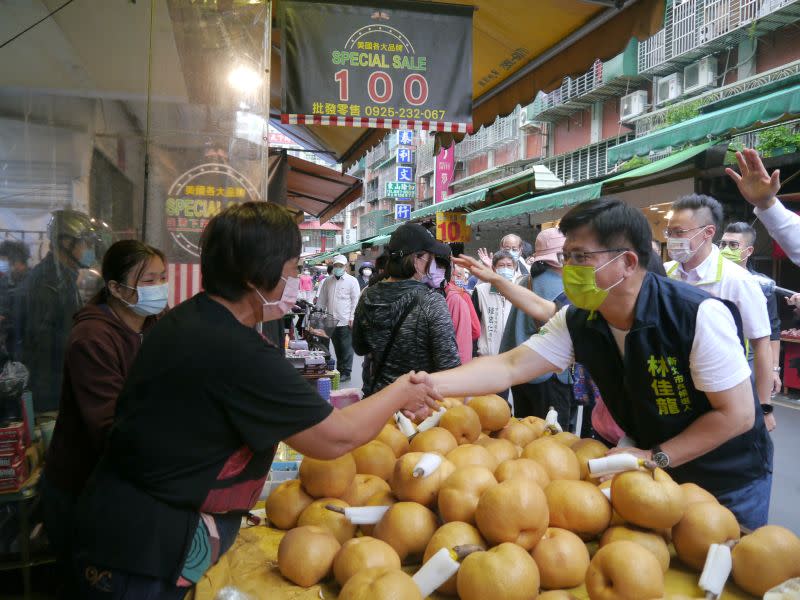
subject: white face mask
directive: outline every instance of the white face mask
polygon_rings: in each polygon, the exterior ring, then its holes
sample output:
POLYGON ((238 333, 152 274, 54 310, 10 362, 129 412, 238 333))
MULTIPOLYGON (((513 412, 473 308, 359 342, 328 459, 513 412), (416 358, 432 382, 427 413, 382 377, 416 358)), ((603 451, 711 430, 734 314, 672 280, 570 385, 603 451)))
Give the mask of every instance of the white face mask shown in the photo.
POLYGON ((372 274, 372 269, 366 268, 364 269, 363 269, 362 273, 365 278, 369 278, 372 274))
POLYGON ((671 237, 667 238, 667 251, 671 259, 683 264, 689 261, 703 245, 708 240, 704 240, 695 250, 691 250, 691 240, 704 232, 700 230, 693 236, 689 238, 683 238, 671 237))
POLYGON ((280 277, 286 283, 280 299, 276 301, 267 301, 260 292, 256 288, 256 292, 263 302, 262 311, 262 322, 280 319, 285 315, 290 312, 295 305, 299 294, 299 288, 300 282, 298 277, 280 277))
POLYGON ((137 303, 131 304, 122 300, 131 311, 140 316, 151 316, 159 314, 166 308, 168 299, 168 283, 158 285, 133 287, 123 284, 119 284, 125 287, 136 290, 138 299, 137 303))

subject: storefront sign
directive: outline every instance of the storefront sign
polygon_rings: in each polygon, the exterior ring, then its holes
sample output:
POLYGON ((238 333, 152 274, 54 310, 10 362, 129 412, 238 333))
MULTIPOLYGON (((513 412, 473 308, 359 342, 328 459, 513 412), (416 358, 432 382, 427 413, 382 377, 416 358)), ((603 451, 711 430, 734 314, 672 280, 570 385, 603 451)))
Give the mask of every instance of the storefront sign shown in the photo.
POLYGON ((454 178, 455 164, 454 152, 455 144, 451 144, 450 148, 441 148, 439 154, 435 157, 434 174, 434 203, 441 203, 448 195, 450 186, 454 178))
POLYGON ((413 182, 413 167, 409 166, 403 167, 397 167, 396 174, 396 178, 398 182, 413 182))
POLYGON ((466 213, 454 212, 436 212, 436 236, 437 240, 447 243, 458 242, 468 242, 471 237, 471 229, 466 222, 466 213))
POLYGON ((472 7, 451 4, 415 3, 370 6, 354 2, 319 2, 312 0, 282 0, 279 4, 279 19, 282 35, 281 51, 282 69, 282 122, 290 124, 313 124, 404 129, 411 128, 470 133, 472 126, 472 7))
POLYGON ((410 219, 412 208, 411 204, 406 204, 397 203, 395 206, 395 220, 406 220, 410 219))
POLYGON ((407 198, 416 196, 416 183, 411 183, 396 181, 398 182, 386 182, 385 187, 385 196, 391 198, 407 198))
POLYGON ((398 130, 397 135, 398 145, 402 145, 409 146, 413 145, 414 132, 411 130, 398 130))
POLYGON ((200 256, 200 235, 210 219, 230 204, 260 200, 260 195, 250 181, 241 173, 226 164, 207 163, 197 166, 181 174, 169 188, 165 204, 165 222, 168 233, 175 247, 173 251, 168 251, 168 256, 173 259, 184 253, 196 259, 200 256))
POLYGON ((398 164, 407 164, 405 165, 413 164, 413 152, 410 148, 402 147, 398 147, 397 152, 396 158, 398 164))

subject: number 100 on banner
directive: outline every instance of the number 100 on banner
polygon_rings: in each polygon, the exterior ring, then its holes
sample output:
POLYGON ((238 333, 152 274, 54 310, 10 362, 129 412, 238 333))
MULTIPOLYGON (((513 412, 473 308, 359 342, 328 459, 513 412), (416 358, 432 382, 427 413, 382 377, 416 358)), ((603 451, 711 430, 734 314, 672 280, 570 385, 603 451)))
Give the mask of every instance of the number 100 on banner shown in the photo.
POLYGON ((471 238, 471 229, 466 222, 466 213, 450 212, 436 212, 436 239, 444 243, 463 242, 468 242, 471 238))

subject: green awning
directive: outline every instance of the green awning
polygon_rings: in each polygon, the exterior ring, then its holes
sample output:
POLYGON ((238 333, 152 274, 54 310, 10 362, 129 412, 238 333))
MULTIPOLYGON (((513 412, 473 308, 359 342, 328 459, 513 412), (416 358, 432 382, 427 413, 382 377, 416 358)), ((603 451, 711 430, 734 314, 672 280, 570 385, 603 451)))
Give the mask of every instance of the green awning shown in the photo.
POLYGON ((322 263, 328 258, 332 257, 335 254, 332 252, 326 252, 305 260, 309 265, 314 266, 322 263))
POLYGON ((422 217, 433 215, 437 212, 450 210, 466 206, 472 204, 476 204, 484 201, 489 188, 489 186, 457 194, 441 202, 413 211, 410 216, 412 220, 422 217))
POLYGON ((346 254, 352 252, 361 250, 363 244, 368 243, 374 238, 366 238, 351 244, 341 246, 336 249, 335 254, 346 254))
POLYGON ((379 235, 368 241, 373 246, 380 246, 384 245, 388 243, 391 237, 390 235, 379 235))
POLYGON ((392 233, 403 224, 405 223, 405 221, 401 221, 382 228, 378 230, 377 235, 381 236, 388 235, 392 233))
POLYGON ((800 85, 794 85, 788 88, 747 100, 738 104, 700 115, 693 118, 610 148, 607 153, 608 164, 612 164, 672 146, 682 146, 689 143, 721 138, 760 125, 784 119, 800 116, 800 85))
POLYGON ((508 219, 522 215, 566 208, 590 200, 598 198, 610 188, 615 188, 614 183, 641 177, 649 176, 670 169, 683 163, 708 149, 714 142, 708 142, 685 149, 670 156, 640 167, 611 177, 601 182, 594 183, 537 196, 517 203, 499 207, 489 207, 472 213, 467 216, 467 224, 472 225, 484 222, 508 219))

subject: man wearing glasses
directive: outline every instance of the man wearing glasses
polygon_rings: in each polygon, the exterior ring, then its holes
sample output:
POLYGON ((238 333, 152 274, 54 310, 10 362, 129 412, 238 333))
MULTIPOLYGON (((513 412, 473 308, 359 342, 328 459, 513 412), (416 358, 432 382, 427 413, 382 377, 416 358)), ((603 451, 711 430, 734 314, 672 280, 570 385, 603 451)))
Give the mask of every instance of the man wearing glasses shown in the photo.
POLYGON ((637 447, 614 449, 610 453, 629 452, 666 468, 677 482, 693 482, 710 491, 735 514, 741 524, 751 529, 766 524, 771 484, 772 445, 754 396, 742 342, 737 333, 738 310, 698 288, 648 273, 645 267, 651 251, 651 229, 643 213, 619 200, 607 198, 587 202, 572 209, 559 224, 567 239, 562 253, 564 290, 572 305, 562 308, 526 343, 500 355, 479 358, 459 368, 433 374, 419 373, 413 378, 431 383, 444 396, 462 396, 492 393, 550 372, 560 372, 575 361, 585 365, 597 384, 611 415, 637 447))
POLYGON ((668 276, 702 289, 712 295, 735 304, 741 316, 743 333, 747 341, 748 353, 751 348, 754 356, 753 367, 757 396, 760 401, 768 430, 773 430, 776 425, 771 403, 773 384, 773 361, 770 341, 771 327, 767 309, 766 299, 756 279, 746 270, 731 261, 724 259, 719 249, 711 242, 723 219, 723 209, 719 202, 709 196, 694 194, 682 198, 671 204, 672 215, 665 233, 668 253, 673 260, 664 265, 668 276))

